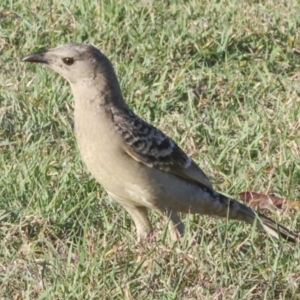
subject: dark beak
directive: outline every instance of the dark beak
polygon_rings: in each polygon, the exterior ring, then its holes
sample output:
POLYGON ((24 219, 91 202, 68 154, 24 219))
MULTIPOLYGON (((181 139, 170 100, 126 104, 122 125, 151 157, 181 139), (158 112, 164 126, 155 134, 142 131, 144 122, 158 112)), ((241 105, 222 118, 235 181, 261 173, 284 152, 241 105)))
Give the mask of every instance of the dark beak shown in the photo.
POLYGON ((21 60, 24 62, 29 62, 38 63, 49 64, 50 60, 47 58, 45 54, 49 51, 46 50, 44 50, 34 53, 28 55, 21 60))

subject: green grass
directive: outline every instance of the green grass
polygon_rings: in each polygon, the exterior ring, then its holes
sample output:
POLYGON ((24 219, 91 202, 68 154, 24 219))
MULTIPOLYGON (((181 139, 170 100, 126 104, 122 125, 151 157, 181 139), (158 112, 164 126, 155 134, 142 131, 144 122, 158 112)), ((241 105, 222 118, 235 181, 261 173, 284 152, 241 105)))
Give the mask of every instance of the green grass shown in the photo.
MULTIPOLYGON (((298 299, 300 292, 300 245, 291 245, 270 238, 245 224, 195 215, 184 217, 186 235, 177 243, 172 242, 161 217, 155 214, 151 215, 155 227, 160 231, 156 243, 143 245, 136 244, 135 228, 130 218, 120 207, 110 203, 105 193, 86 170, 79 156, 73 132, 73 103, 68 84, 61 77, 39 65, 31 65, 20 62, 22 57, 42 47, 52 47, 71 41, 93 43, 112 60, 119 77, 124 96, 137 114, 169 134, 190 154, 212 180, 216 189, 234 197, 244 190, 273 193, 291 200, 300 201, 300 106, 299 87, 300 45, 299 32, 300 8, 297 0, 253 1, 170 1, 164 5, 162 1, 80 1, 58 0, 35 3, 28 0, 1 1, 0 12, 0 299, 282 299, 298 299)), ((276 212, 271 216, 296 232, 300 232, 299 212, 276 212)))

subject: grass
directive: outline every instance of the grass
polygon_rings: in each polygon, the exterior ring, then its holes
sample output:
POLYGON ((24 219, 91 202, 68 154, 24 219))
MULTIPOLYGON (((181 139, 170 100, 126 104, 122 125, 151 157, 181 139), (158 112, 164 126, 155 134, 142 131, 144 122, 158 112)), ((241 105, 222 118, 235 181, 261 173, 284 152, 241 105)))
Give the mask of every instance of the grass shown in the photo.
MULTIPOLYGON (((135 228, 127 214, 118 206, 109 203, 106 194, 85 169, 77 150, 73 132, 73 102, 67 82, 42 66, 23 64, 20 58, 42 47, 53 47, 69 41, 93 43, 111 59, 119 77, 124 96, 136 113, 168 133, 185 149, 210 177, 216 189, 234 197, 244 190, 273 193, 291 200, 300 201, 300 111, 299 82, 300 46, 299 31, 300 9, 297 1, 185 1, 181 0, 165 3, 158 1, 80 1, 58 0, 40 2, 3 0, 0 9, 0 198, 0 299, 298 299, 300 292, 300 247, 272 239, 245 224, 195 215, 184 217, 187 235, 177 243, 172 242, 164 224, 156 213, 150 217, 160 233, 156 243, 141 245, 136 243, 135 228)), ((273 218, 295 231, 300 231, 298 211, 280 212, 273 213, 273 218)))

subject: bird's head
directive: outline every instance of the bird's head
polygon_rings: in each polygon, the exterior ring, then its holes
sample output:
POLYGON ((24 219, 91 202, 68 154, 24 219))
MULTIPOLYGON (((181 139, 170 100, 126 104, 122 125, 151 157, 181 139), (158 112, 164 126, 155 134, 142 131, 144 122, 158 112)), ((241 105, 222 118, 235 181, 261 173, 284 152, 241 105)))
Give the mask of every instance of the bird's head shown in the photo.
POLYGON ((23 62, 29 62, 45 64, 65 78, 70 83, 76 102, 76 97, 82 99, 97 99, 97 102, 118 103, 125 106, 117 77, 111 64, 107 57, 96 48, 90 44, 68 43, 49 50, 43 50, 30 54, 23 58, 23 62))
POLYGON ((43 50, 30 54, 23 58, 24 62, 40 63, 45 64, 57 72, 72 84, 77 84, 81 82, 87 82, 95 80, 99 73, 114 73, 111 64, 104 54, 103 54, 96 48, 90 44, 68 43, 49 50, 43 50))

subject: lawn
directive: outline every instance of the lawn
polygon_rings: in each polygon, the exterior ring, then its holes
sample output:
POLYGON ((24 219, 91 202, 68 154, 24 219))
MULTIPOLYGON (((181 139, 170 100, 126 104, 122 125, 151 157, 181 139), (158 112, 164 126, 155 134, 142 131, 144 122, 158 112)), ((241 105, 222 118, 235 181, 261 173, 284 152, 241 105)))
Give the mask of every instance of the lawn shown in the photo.
MULTIPOLYGON (((40 65, 25 64, 20 60, 26 55, 43 47, 54 47, 70 41, 92 43, 110 58, 118 75, 124 97, 136 113, 168 134, 190 155, 209 177, 218 191, 239 199, 239 193, 249 191, 274 194, 293 201, 300 201, 300 6, 297 0, 236 1, 183 1, 120 0, 86 1, 57 0, 32 2, 28 0, 2 1, 0 10, 0 299, 274 299, 300 299, 300 246, 276 240, 244 223, 196 215, 183 216, 187 234, 177 242, 172 241, 166 225, 158 214, 151 214, 151 219, 159 233, 154 243, 137 244, 134 224, 124 210, 110 202, 105 192, 87 171, 80 158, 73 132, 73 102, 68 83, 58 75, 40 65)), ((275 210, 269 215, 295 232, 300 232, 300 214, 297 210, 275 210)))

